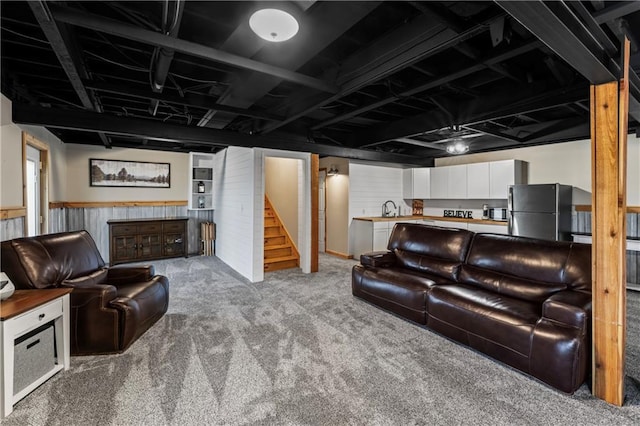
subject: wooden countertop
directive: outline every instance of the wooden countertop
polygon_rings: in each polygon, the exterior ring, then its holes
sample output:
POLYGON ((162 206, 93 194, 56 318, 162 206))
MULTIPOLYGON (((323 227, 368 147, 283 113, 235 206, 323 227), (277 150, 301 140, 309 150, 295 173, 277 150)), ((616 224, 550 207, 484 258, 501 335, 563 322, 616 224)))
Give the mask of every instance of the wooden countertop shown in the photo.
POLYGON ((480 219, 475 219, 451 217, 431 216, 398 216, 396 217, 354 217, 354 220, 377 222, 399 221, 408 220, 428 220, 441 221, 456 222, 467 223, 482 224, 502 226, 507 226, 507 221, 499 221, 480 219))
POLYGON ((2 311, 0 320, 4 321, 13 317, 21 314, 57 298, 72 292, 73 289, 69 288, 58 288, 54 289, 44 289, 22 290, 16 290, 12 296, 7 299, 2 301, 2 311))

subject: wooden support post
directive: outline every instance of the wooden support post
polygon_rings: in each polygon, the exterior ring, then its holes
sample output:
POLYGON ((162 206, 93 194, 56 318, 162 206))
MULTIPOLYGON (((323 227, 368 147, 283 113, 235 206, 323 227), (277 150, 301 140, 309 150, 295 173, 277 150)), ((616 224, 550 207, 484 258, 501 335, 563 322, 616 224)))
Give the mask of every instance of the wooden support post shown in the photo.
POLYGON ((312 154, 311 157, 311 232, 311 263, 310 272, 318 272, 319 268, 318 259, 319 253, 319 209, 319 202, 318 198, 319 194, 319 154, 312 154))
POLYGON ((624 76, 621 81, 591 86, 592 193, 593 315, 593 382, 592 391, 595 396, 620 407, 624 401, 626 314, 626 181, 628 110, 628 75, 629 43, 626 39, 625 48, 624 76))

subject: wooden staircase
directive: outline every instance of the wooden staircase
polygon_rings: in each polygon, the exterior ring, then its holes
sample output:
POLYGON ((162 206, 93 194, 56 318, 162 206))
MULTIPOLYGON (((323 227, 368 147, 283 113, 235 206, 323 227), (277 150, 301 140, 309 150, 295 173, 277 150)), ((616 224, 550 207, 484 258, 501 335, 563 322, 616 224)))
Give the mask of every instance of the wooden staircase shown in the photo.
POLYGON ((284 269, 299 267, 300 263, 300 257, 296 247, 274 208, 269 199, 265 195, 264 226, 264 271, 269 272, 284 269))

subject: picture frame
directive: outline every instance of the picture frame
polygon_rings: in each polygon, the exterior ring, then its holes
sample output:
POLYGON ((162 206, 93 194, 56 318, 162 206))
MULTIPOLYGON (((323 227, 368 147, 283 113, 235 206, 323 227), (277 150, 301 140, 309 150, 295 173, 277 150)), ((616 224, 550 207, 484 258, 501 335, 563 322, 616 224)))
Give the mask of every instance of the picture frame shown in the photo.
POLYGON ((95 187, 133 187, 156 188, 170 188, 171 181, 170 168, 170 163, 135 161, 114 160, 89 158, 89 168, 90 186, 95 187))

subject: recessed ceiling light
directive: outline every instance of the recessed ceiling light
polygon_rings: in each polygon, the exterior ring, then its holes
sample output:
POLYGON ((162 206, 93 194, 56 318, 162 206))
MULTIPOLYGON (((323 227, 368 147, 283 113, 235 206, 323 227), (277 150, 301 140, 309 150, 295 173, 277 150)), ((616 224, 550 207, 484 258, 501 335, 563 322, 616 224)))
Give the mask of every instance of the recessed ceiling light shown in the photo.
POLYGON ((252 14, 249 21, 250 28, 260 37, 265 40, 272 42, 280 42, 288 40, 297 34, 299 27, 298 23, 292 15, 284 11, 277 9, 261 9, 252 14))

